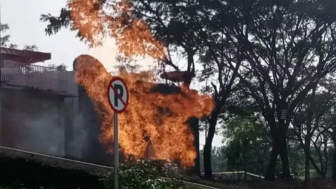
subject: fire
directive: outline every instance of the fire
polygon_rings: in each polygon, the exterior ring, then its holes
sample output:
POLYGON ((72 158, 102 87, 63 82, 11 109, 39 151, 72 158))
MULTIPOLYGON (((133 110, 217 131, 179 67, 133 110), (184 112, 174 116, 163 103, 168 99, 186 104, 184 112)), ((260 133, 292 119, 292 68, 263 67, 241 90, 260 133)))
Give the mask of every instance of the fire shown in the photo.
MULTIPOLYGON (((181 164, 186 167, 193 166, 196 155, 194 144, 194 138, 189 127, 185 122, 192 116, 199 118, 205 115, 209 115, 214 107, 214 102, 210 96, 202 95, 198 95, 197 91, 192 90, 185 86, 178 88, 179 92, 166 95, 156 91, 155 88, 160 86, 155 80, 152 72, 148 71, 137 74, 120 71, 119 76, 125 80, 129 90, 129 103, 125 112, 119 116, 119 140, 121 149, 124 154, 133 156, 137 158, 143 158, 148 142, 144 138, 146 134, 149 137, 154 149, 157 158, 171 161, 176 159, 180 160, 181 164)), ((102 118, 101 134, 100 139, 102 144, 107 145, 112 152, 113 144, 113 111, 109 105, 106 90, 109 82, 113 76, 107 72, 103 65, 96 59, 88 55, 82 55, 77 58, 76 81, 85 88, 88 94, 93 101, 97 111, 102 118)))
MULTIPOLYGON (((167 90, 167 85, 157 84, 154 78, 153 72, 129 73, 121 71, 119 75, 125 80, 129 90, 129 104, 125 112, 119 116, 119 140, 121 149, 124 154, 134 156, 138 158, 144 158, 146 147, 150 141, 155 151, 155 156, 160 159, 171 161, 176 159, 180 160, 181 164, 186 167, 194 165, 194 161, 196 157, 194 142, 194 138, 189 127, 185 122, 192 116, 199 118, 205 115, 209 115, 214 107, 214 103, 211 97, 207 96, 198 95, 197 91, 192 90, 184 85, 175 88, 176 93, 163 94, 158 90, 154 90, 163 86, 167 90)), ((128 58, 147 55, 156 60, 160 60, 165 63, 168 59, 166 54, 167 46, 163 41, 158 41, 151 32, 146 22, 136 17, 134 13, 134 8, 130 0, 119 0, 104 4, 99 0, 69 0, 67 5, 71 12, 72 30, 78 30, 81 37, 87 40, 91 46, 100 45, 101 43, 99 36, 109 36, 114 38, 121 54, 128 58), (104 9, 104 5, 109 7, 104 9), (111 9, 113 13, 107 11, 111 9)), ((113 76, 106 71, 99 61, 87 55, 81 55, 77 59, 76 81, 83 86, 94 103, 97 111, 102 118, 101 134, 100 139, 102 144, 106 145, 112 152, 113 144, 113 112, 109 104, 106 92, 109 82, 113 76)), ((179 74, 167 74, 165 75, 180 79, 191 74, 179 74)), ((191 82, 184 82, 188 85, 191 82)))
POLYGON ((118 0, 114 2, 110 2, 107 9, 110 10, 112 6, 113 15, 108 11, 104 11, 104 5, 101 0, 69 0, 67 5, 71 12, 72 30, 78 30, 81 37, 89 42, 90 46, 97 46, 102 45, 102 37, 109 36, 115 39, 119 52, 126 57, 144 56, 146 55, 156 60, 160 60, 167 61, 166 50, 167 46, 164 42, 156 40, 145 21, 137 18, 134 14, 133 10, 134 8, 129 0, 118 0))

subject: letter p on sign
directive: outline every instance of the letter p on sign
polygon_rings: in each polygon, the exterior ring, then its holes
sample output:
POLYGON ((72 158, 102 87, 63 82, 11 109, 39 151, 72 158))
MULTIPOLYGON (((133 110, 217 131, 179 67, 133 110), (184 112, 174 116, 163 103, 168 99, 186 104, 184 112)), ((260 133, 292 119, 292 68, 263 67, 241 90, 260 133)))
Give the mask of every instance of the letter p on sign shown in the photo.
POLYGON ((128 102, 128 90, 126 85, 123 79, 119 77, 114 77, 110 82, 108 86, 108 99, 111 106, 113 110, 117 113, 121 113, 126 109, 128 102))

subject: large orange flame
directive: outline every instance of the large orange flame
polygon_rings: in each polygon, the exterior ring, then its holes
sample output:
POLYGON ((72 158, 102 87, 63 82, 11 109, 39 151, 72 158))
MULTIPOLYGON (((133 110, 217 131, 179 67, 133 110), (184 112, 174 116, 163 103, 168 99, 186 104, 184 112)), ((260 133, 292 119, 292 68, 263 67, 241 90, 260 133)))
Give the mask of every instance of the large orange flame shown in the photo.
MULTIPOLYGON (((121 71, 120 75, 125 81, 128 86, 129 92, 129 104, 126 111, 119 116, 119 124, 120 142, 121 150, 127 155, 132 155, 138 158, 144 157, 149 138, 152 145, 155 151, 155 157, 171 161, 176 159, 180 160, 181 164, 186 167, 194 165, 194 161, 196 157, 194 142, 194 138, 189 127, 185 122, 191 117, 195 117, 200 118, 205 115, 209 115, 214 107, 214 103, 210 96, 206 96, 198 95, 197 91, 191 90, 186 86, 176 87, 177 92, 164 95, 157 89, 161 86, 168 87, 156 83, 152 72, 128 73, 121 71)), ((68 6, 71 10, 72 30, 78 30, 81 36, 87 40, 92 46, 101 44, 101 40, 96 37, 107 35, 115 39, 121 54, 128 58, 147 55, 157 60, 167 60, 166 51, 166 45, 161 41, 156 40, 146 23, 142 20, 137 18, 133 12, 134 8, 129 0, 118 0, 112 5, 113 14, 104 11, 102 0, 68 0, 68 6)), ((102 125, 101 142, 106 145, 112 150, 113 145, 113 112, 108 102, 106 91, 109 81, 113 78, 97 60, 87 55, 82 55, 77 58, 77 63, 76 78, 77 82, 85 88, 88 94, 93 101, 98 112, 101 116, 103 121, 102 125)))
POLYGON ((69 0, 67 6, 71 9, 72 30, 78 30, 81 37, 87 40, 91 46, 97 46, 102 45, 101 36, 109 36, 114 38, 118 47, 119 52, 126 57, 142 56, 146 55, 158 60, 167 60, 166 52, 165 51, 166 45, 162 42, 156 40, 145 21, 134 16, 132 3, 127 0, 118 0, 113 3, 109 2, 112 6, 113 14, 105 12, 101 0, 69 0))
MULTIPOLYGON (((149 137, 153 146, 157 158, 171 161, 176 159, 180 160, 181 164, 186 167, 194 165, 194 161, 196 157, 195 147, 193 143, 194 139, 190 129, 186 123, 189 117, 193 116, 200 118, 205 115, 209 115, 214 107, 214 103, 211 97, 203 95, 198 95, 196 91, 190 89, 184 86, 180 87, 176 93, 166 95, 156 91, 155 88, 161 85, 155 84, 154 76, 152 72, 142 72, 138 74, 121 71, 119 76, 124 79, 129 90, 129 103, 126 111, 119 116, 119 140, 122 152, 127 155, 132 155, 138 158, 144 157, 146 148, 148 143, 144 138, 144 132, 149 137)), ((77 58, 76 78, 77 82, 85 88, 88 94, 93 101, 98 112, 102 117, 101 142, 106 145, 112 150, 113 137, 113 111, 108 102, 108 98, 106 92, 109 82, 113 76, 107 72, 101 63, 94 58, 88 55, 82 55, 77 58)))

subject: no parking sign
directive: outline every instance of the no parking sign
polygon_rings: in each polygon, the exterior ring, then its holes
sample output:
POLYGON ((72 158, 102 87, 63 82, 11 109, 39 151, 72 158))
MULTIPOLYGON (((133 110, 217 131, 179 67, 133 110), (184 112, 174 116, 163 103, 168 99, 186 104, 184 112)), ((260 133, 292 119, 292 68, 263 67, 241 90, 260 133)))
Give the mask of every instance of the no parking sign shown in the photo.
POLYGON ((114 172, 114 189, 118 189, 118 177, 119 157, 119 153, 118 132, 118 114, 124 112, 127 106, 128 102, 128 90, 126 84, 122 78, 118 77, 114 77, 110 82, 107 90, 108 100, 111 107, 114 111, 114 157, 115 155, 114 161, 115 159, 114 165, 115 163, 114 172))
POLYGON ((126 84, 122 78, 118 77, 114 77, 110 82, 109 84, 108 91, 109 102, 113 110, 117 113, 122 113, 126 109, 128 102, 128 90, 126 84))

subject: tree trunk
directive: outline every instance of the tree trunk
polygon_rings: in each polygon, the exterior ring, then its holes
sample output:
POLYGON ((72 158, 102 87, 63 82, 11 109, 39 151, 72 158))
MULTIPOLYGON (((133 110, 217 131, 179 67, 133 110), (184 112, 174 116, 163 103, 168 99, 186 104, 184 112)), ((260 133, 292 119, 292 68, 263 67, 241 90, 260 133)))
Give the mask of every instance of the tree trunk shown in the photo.
POLYGON ((204 148, 204 178, 207 179, 212 179, 212 172, 211 161, 212 141, 215 133, 215 129, 217 122, 218 115, 216 113, 215 115, 213 114, 210 119, 209 124, 209 129, 204 148))
POLYGON ((305 147, 303 148, 306 148, 305 153, 305 181, 308 181, 310 177, 310 145, 311 137, 312 123, 313 117, 314 115, 313 110, 315 107, 315 96, 316 88, 314 88, 312 92, 312 96, 310 98, 309 106, 307 114, 307 133, 305 139, 305 147))
POLYGON ((207 179, 212 179, 212 175, 211 158, 211 151, 212 147, 211 143, 206 143, 204 147, 204 178, 207 179))
POLYGON ((288 156, 287 141, 287 133, 288 127, 283 119, 281 119, 279 115, 278 118, 278 124, 277 124, 273 122, 269 122, 269 123, 271 127, 272 147, 271 158, 268 170, 265 177, 265 180, 274 180, 274 176, 277 159, 277 156, 280 155, 280 157, 282 164, 282 175, 280 175, 284 178, 291 178, 288 156))
POLYGON ((309 155, 308 158, 309 156, 309 160, 311 164, 314 168, 318 174, 323 175, 322 171, 320 169, 317 165, 315 161, 310 153, 307 153, 307 149, 302 139, 300 137, 302 136, 298 133, 295 134, 299 137, 298 138, 300 143, 300 145, 304 151, 304 153, 309 155))
POLYGON ((288 151, 287 147, 286 132, 280 132, 279 135, 283 135, 279 137, 279 142, 278 140, 279 148, 279 154, 281 159, 282 165, 282 177, 285 178, 291 178, 291 175, 289 166, 288 151))
POLYGON ((278 154, 279 154, 277 142, 275 138, 272 141, 272 147, 270 159, 267 171, 265 176, 265 180, 274 180, 275 176, 275 171, 277 160, 278 154))
MULTIPOLYGON (((305 181, 308 181, 310 177, 310 137, 308 133, 305 139, 305 149, 306 147, 305 156, 305 181)), ((310 130, 309 131, 310 133, 310 130)))
POLYGON ((334 150, 333 154, 332 167, 332 176, 331 176, 333 181, 336 181, 336 146, 335 148, 336 140, 335 133, 334 131, 330 134, 332 135, 332 139, 331 137, 334 146, 333 150, 334 150))
POLYGON ((333 157, 332 168, 332 180, 335 181, 336 181, 336 148, 334 147, 333 157))
POLYGON ((189 173, 199 175, 201 174, 200 167, 200 161, 199 144, 199 120, 195 117, 190 117, 187 121, 187 123, 191 129, 192 133, 194 137, 194 144, 197 156, 196 157, 195 162, 195 166, 190 169, 189 172, 189 173))
POLYGON ((243 156, 244 164, 243 162, 244 170, 244 180, 247 180, 247 164, 246 160, 247 160, 245 151, 244 149, 243 156))

